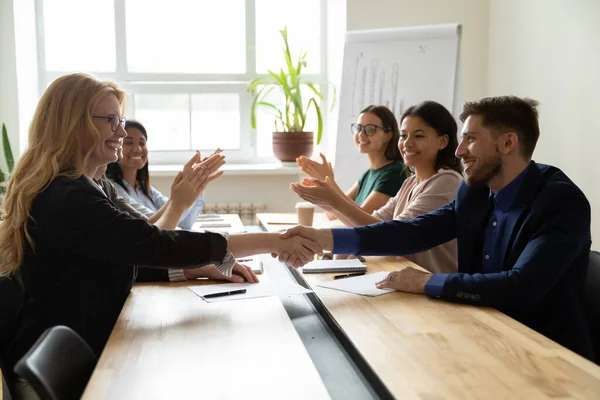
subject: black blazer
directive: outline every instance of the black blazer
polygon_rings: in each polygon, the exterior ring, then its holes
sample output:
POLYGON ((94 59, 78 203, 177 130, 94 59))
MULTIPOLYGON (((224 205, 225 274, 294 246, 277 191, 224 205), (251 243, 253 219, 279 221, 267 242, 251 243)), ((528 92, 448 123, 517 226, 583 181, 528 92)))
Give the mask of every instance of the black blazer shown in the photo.
MULTIPOLYGON (((103 177, 97 182, 101 187, 108 198, 119 210, 126 213, 135 218, 146 220, 148 218, 139 212, 134 208, 124 199, 119 194, 111 181, 103 177)), ((168 270, 163 268, 149 268, 142 266, 136 266, 134 273, 134 282, 170 282, 168 270)))
POLYGON ((221 263, 226 253, 227 243, 221 234, 184 231, 165 231, 122 212, 85 177, 74 179, 58 176, 32 203, 29 230, 35 244, 34 248, 27 246, 21 272, 25 291, 23 304, 18 317, 16 334, 8 350, 8 359, 14 365, 47 328, 57 325, 66 325, 75 330, 99 356, 108 338, 132 285, 134 265, 181 268, 201 266, 211 263, 221 263))
POLYGON ((591 242, 590 225, 590 205, 583 193, 564 173, 555 167, 533 163, 526 176, 516 200, 509 212, 506 229, 509 233, 502 240, 503 272, 483 273, 481 261, 484 230, 490 213, 489 192, 488 187, 471 187, 463 182, 457 192, 456 200, 441 208, 410 221, 388 221, 355 229, 360 234, 361 255, 385 254, 404 255, 423 251, 456 238, 458 249, 458 273, 448 274, 441 298, 457 302, 495 307, 528 326, 589 359, 593 358, 588 326, 583 313, 583 288, 588 266, 591 242))

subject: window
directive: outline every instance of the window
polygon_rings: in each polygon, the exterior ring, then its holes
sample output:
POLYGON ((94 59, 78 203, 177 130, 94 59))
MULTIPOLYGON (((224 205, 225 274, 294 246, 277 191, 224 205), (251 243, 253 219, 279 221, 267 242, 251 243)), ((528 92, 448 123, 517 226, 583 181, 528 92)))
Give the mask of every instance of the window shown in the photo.
MULTIPOLYGON (((318 85, 327 82, 326 0, 303 0, 301 4, 292 0, 172 0, 165 2, 142 0, 37 0, 40 75, 42 90, 59 76, 72 71, 85 71, 104 79, 114 79, 130 93, 126 117, 138 119, 147 129, 151 162, 155 164, 180 164, 186 161, 193 150, 200 149, 206 154, 218 147, 224 149, 229 162, 256 162, 275 161, 271 147, 271 135, 274 125, 272 117, 263 111, 259 113, 257 130, 252 130, 250 124, 251 95, 246 91, 247 83, 258 75, 283 66, 279 30, 287 26, 293 55, 298 56, 301 50, 308 52, 305 79, 318 85)), ((306 128, 315 130, 317 121, 311 121, 306 128)), ((324 93, 323 110, 327 109, 327 93, 324 93)))

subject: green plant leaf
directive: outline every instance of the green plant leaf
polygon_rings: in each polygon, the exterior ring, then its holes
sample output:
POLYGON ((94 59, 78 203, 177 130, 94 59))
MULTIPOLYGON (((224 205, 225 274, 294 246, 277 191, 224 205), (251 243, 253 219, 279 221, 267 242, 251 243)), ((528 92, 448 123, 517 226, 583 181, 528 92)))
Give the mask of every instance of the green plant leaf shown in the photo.
POLYGON ((317 145, 319 145, 322 138, 323 124, 322 116, 321 113, 319 105, 317 103, 315 98, 311 98, 308 103, 306 111, 308 114, 308 110, 311 104, 313 104, 317 115, 317 121, 318 125, 317 130, 317 142, 316 140, 317 145))
POLYGON ((254 79, 250 82, 248 86, 247 91, 252 92, 258 87, 262 85, 270 85, 275 83, 275 82, 271 77, 267 76, 261 76, 254 79))
MULTIPOLYGON (((317 145, 322 140, 323 123, 322 114, 320 108, 321 101, 324 97, 314 84, 303 82, 301 74, 306 67, 306 59, 307 53, 301 49, 298 59, 293 59, 289 44, 287 27, 285 26, 279 31, 283 41, 281 48, 284 57, 285 65, 276 72, 268 69, 268 74, 259 76, 252 80, 248 85, 248 91, 253 93, 253 100, 251 110, 251 126, 256 129, 257 118, 256 114, 259 107, 266 107, 268 113, 281 122, 284 131, 303 131, 311 105, 315 108, 318 123, 317 136, 317 145), (279 107, 265 100, 267 95, 273 90, 279 90, 285 99, 284 105, 279 107), (303 101, 303 94, 302 89, 305 84, 314 94, 314 98, 310 98, 309 102, 305 105, 303 101)), ((335 106, 336 91, 334 86, 334 99, 331 109, 335 106)))
POLYGON ((13 171, 14 165, 14 160, 13 155, 8 136, 6 128, 4 122, 2 125, 2 139, 5 157, 8 170, 8 174, 9 174, 13 171))
POLYGON ((337 98, 337 90, 335 85, 333 84, 331 84, 333 91, 333 97, 330 109, 329 108, 329 112, 332 112, 335 106, 337 98))
POLYGON ((0 168, 0 183, 5 182, 6 177, 3 171, 0 168))
POLYGON ((263 100, 271 91, 276 88, 273 86, 263 86, 254 97, 253 102, 251 106, 251 125, 253 129, 256 129, 257 123, 256 121, 257 117, 257 108, 261 103, 266 104, 263 100))
POLYGON ((319 90, 311 83, 306 83, 306 86, 308 86, 318 98, 323 99, 323 97, 319 90))
POLYGON ((265 89, 267 87, 263 86, 259 91, 258 93, 254 95, 253 101, 251 107, 251 125, 253 129, 256 129, 256 120, 257 104, 260 97, 260 96, 265 89))
POLYGON ((260 102, 258 102, 258 104, 265 107, 270 108, 276 111, 277 113, 278 114, 268 113, 273 116, 277 119, 279 119, 282 123, 283 125, 283 116, 281 110, 274 105, 270 103, 262 101, 260 102))

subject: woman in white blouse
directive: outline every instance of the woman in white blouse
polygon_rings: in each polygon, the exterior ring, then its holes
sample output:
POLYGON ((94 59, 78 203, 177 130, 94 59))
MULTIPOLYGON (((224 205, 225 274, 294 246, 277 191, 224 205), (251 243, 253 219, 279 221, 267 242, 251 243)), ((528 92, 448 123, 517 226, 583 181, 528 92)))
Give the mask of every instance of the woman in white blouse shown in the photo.
MULTIPOLYGON (((159 211, 168 202, 168 198, 150 184, 148 164, 147 132, 144 126, 137 121, 127 120, 125 127, 128 136, 123 139, 123 147, 122 156, 118 162, 109 164, 106 173, 107 177, 113 182, 121 197, 130 200, 137 205, 136 209, 148 217, 159 211)), ((190 229, 204 207, 204 196, 202 192, 193 204, 184 213, 179 222, 178 226, 185 229, 190 229)), ((200 162, 200 154, 196 153, 191 161, 200 162)))

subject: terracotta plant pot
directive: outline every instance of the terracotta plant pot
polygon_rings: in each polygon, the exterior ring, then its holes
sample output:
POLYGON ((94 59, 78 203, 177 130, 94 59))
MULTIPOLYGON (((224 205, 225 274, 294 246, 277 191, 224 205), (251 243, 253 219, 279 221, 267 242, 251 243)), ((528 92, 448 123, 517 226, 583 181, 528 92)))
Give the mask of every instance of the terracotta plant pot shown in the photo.
POLYGON ((273 145, 273 150, 275 157, 284 162, 291 161, 295 161, 296 158, 302 155, 308 157, 312 156, 314 144, 313 132, 273 132, 273 137, 272 141, 273 145))

